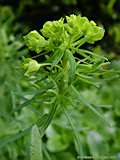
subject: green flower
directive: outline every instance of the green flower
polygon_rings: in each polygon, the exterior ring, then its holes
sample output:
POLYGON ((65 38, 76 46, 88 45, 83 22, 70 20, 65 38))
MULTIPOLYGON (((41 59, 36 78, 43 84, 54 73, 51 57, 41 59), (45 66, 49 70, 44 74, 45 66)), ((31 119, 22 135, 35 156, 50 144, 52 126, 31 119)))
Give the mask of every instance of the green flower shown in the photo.
POLYGON ((84 42, 93 43, 98 40, 102 39, 104 35, 104 29, 101 27, 95 25, 97 24, 93 21, 89 21, 86 17, 82 17, 78 15, 79 16, 73 15, 69 16, 71 17, 66 16, 67 24, 65 24, 65 27, 68 33, 73 37, 74 37, 73 39, 74 41, 79 40, 81 39, 79 38, 84 38, 84 42))
POLYGON ((90 21, 90 25, 86 35, 87 38, 87 42, 90 43, 94 43, 94 42, 102 39, 104 35, 104 29, 101 27, 95 25, 97 24, 93 21, 90 21))
MULTIPOLYGON (((89 21, 86 17, 82 17, 79 15, 73 15, 69 16, 66 16, 66 21, 62 18, 59 20, 53 21, 49 21, 44 24, 42 29, 40 30, 42 34, 41 36, 37 31, 33 31, 24 37, 26 45, 27 45, 29 49, 39 53, 42 51, 46 51, 52 53, 52 55, 55 54, 55 50, 59 48, 62 48, 63 52, 64 50, 79 47, 81 47, 85 42, 93 44, 96 41, 102 39, 102 38, 104 35, 104 29, 101 27, 97 26, 95 22, 93 21, 89 21)), ((57 57, 57 55, 54 56, 57 57)))
POLYGON ((59 35, 63 33, 64 31, 64 21, 65 20, 61 19, 57 21, 49 21, 44 24, 43 29, 41 29, 41 31, 44 37, 48 38, 52 38, 57 37, 58 39, 57 35, 59 34, 59 35))
POLYGON ((39 70, 40 66, 40 65, 37 61, 30 58, 27 58, 24 63, 23 66, 24 69, 26 70, 25 75, 28 75, 34 72, 37 72, 39 70))
POLYGON ((72 15, 70 17, 66 16, 68 28, 70 27, 72 30, 71 29, 72 33, 75 33, 80 34, 81 32, 81 35, 84 35, 89 26, 89 21, 86 17, 82 17, 79 15, 80 16, 72 15))
POLYGON ((40 35, 37 31, 33 30, 35 31, 32 31, 25 36, 24 37, 25 42, 29 49, 38 53, 40 53, 43 49, 44 51, 45 46, 46 48, 47 42, 44 38, 44 37, 40 35))

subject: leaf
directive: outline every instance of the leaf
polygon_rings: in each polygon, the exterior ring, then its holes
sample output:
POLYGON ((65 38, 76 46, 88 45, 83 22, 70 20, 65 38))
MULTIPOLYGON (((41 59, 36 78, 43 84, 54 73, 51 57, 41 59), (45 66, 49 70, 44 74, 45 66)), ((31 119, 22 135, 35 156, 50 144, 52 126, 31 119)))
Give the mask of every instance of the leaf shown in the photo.
POLYGON ((62 152, 58 153, 57 157, 59 157, 56 159, 61 160, 76 160, 76 159, 72 153, 70 152, 69 152, 65 151, 67 152, 62 152))
POLYGON ((85 54, 84 57, 88 56, 86 55, 91 55, 99 58, 100 59, 104 60, 105 61, 106 60, 107 61, 109 60, 105 57, 101 55, 95 53, 91 51, 84 49, 75 48, 74 50, 79 54, 83 56, 83 54, 85 54))
POLYGON ((106 143, 104 141, 102 135, 101 135, 97 132, 93 131, 89 131, 91 132, 88 132, 87 137, 87 142, 89 146, 90 151, 93 157, 97 157, 94 159, 96 159, 102 156, 103 155, 104 156, 108 155, 108 147, 106 143))
POLYGON ((48 139, 47 143, 47 147, 49 151, 54 153, 57 152, 63 151, 68 148, 69 144, 69 142, 66 135, 62 134, 64 135, 55 134, 57 135, 54 135, 48 139))
POLYGON ((39 130, 37 126, 38 125, 34 125, 32 128, 31 135, 31 160, 43 160, 42 151, 42 145, 41 136, 39 132, 39 130))
POLYGON ((77 73, 78 78, 85 83, 91 84, 92 85, 98 88, 100 86, 98 82, 97 82, 95 78, 88 76, 77 73))
POLYGON ((118 97, 115 101, 115 111, 116 115, 120 116, 120 99, 118 97))
POLYGON ((98 112, 92 105, 92 103, 91 105, 88 101, 87 102, 85 98, 84 100, 84 97, 78 92, 74 86, 71 86, 71 87, 73 91, 77 96, 80 101, 91 110, 99 117, 100 117, 102 121, 106 123, 107 125, 111 126, 111 124, 107 121, 108 120, 104 118, 102 114, 101 116, 101 113, 98 112))
MULTIPOLYGON (((16 107, 18 108, 14 108, 11 112, 12 113, 22 110, 23 108, 28 106, 30 104, 35 101, 35 99, 40 95, 42 95, 47 92, 45 91, 51 89, 52 85, 50 86, 49 84, 49 87, 47 87, 38 91, 39 92, 36 92, 32 98, 27 100, 18 106, 16 107)), ((43 103, 43 101, 40 102, 43 103)))
POLYGON ((50 114, 46 114, 39 118, 41 119, 38 119, 37 124, 38 127, 42 138, 43 134, 44 136, 45 131, 51 122, 56 112, 57 106, 56 101, 55 103, 52 107, 49 113, 50 114))
POLYGON ((64 54, 64 50, 63 50, 59 48, 60 49, 55 50, 52 56, 46 60, 46 63, 52 63, 54 65, 58 64, 59 62, 62 58, 64 54))
POLYGON ((78 155, 81 155, 82 151, 82 146, 80 141, 80 137, 79 133, 75 127, 70 116, 69 115, 66 108, 63 108, 64 110, 65 115, 68 121, 69 122, 74 134, 74 139, 76 151, 77 151, 78 155))
POLYGON ((69 64, 69 72, 68 70, 69 76, 69 83, 71 83, 75 76, 76 66, 76 62, 74 57, 72 53, 68 50, 66 52, 67 60, 69 64))
POLYGON ((5 147, 7 144, 12 143, 17 140, 29 133, 31 129, 31 127, 30 127, 26 129, 25 130, 21 131, 18 133, 14 134, 10 136, 6 136, 5 138, 0 139, 0 148, 5 147))

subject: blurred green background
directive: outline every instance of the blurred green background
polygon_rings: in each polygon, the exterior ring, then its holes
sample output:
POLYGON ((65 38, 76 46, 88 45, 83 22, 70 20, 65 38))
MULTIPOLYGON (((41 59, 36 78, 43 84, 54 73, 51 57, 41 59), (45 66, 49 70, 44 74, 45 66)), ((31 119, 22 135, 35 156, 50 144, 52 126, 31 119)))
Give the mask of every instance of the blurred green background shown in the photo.
MULTIPOLYGON (((80 14, 87 17, 89 20, 93 20, 98 24, 105 28, 105 35, 103 39, 91 46, 88 45, 84 48, 89 48, 98 54, 103 55, 109 59, 110 63, 109 68, 115 73, 108 78, 107 76, 106 81, 101 80, 101 86, 98 88, 85 83, 78 84, 82 95, 97 109, 100 111, 101 116, 103 116, 110 125, 107 124, 89 109, 82 104, 78 104, 78 106, 69 108, 68 112, 73 122, 74 126, 79 131, 81 150, 81 156, 108 156, 108 160, 111 159, 120 160, 120 0, 100 0, 96 1, 90 0, 55 0, 57 1, 49 0, 5 0, 0 0, 0 160, 29 160, 30 158, 29 148, 30 144, 30 132, 29 128, 36 120, 40 113, 48 112, 48 108, 42 104, 40 108, 39 96, 34 97, 39 93, 32 85, 32 81, 28 81, 24 75, 24 71, 22 68, 22 64, 24 57, 31 57, 35 56, 35 53, 28 50, 24 45, 23 36, 33 29, 39 30, 47 20, 57 20, 67 15, 73 14, 80 14)), ((46 131, 46 132, 42 139, 43 143, 43 154, 45 160, 77 160, 77 152, 74 144, 73 133, 69 123, 62 112, 59 111, 46 131)))

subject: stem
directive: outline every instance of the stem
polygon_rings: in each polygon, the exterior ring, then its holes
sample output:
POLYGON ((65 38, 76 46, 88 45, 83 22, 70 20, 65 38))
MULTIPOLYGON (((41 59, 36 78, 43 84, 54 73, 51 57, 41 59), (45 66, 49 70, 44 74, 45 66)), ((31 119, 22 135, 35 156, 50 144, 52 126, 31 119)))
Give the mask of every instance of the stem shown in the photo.
POLYGON ((82 38, 73 44, 73 47, 76 47, 77 45, 78 48, 84 44, 87 40, 87 39, 88 38, 84 37, 82 38))

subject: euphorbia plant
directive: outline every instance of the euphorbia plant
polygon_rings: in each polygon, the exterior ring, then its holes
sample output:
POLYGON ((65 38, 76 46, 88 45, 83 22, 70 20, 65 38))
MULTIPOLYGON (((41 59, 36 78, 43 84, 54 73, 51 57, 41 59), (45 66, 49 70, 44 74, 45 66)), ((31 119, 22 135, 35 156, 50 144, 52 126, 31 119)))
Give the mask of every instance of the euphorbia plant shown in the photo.
POLYGON ((38 55, 37 56, 38 63, 34 58, 36 57, 25 59, 23 66, 26 71, 25 75, 29 77, 33 84, 39 91, 39 101, 42 102, 41 105, 42 106, 52 107, 50 111, 47 115, 46 112, 36 123, 39 129, 41 137, 44 135, 46 129, 50 123, 53 117, 56 112, 56 109, 60 109, 64 112, 70 123, 75 137, 75 143, 78 154, 80 153, 79 133, 75 129, 71 119, 67 112, 67 108, 70 106, 75 106, 79 101, 88 107, 99 116, 102 118, 100 114, 94 108, 89 102, 86 102, 80 93, 79 89, 78 84, 82 82, 90 84, 99 87, 99 76, 103 76, 106 70, 103 66, 106 64, 107 59, 92 52, 88 50, 82 48, 83 44, 92 44, 99 40, 103 39, 104 33, 104 29, 96 25, 95 21, 89 21, 86 17, 82 17, 79 15, 71 15, 61 19, 57 21, 49 21, 44 24, 42 29, 39 32, 35 30, 27 34, 24 38, 26 44, 31 51, 35 51, 38 55))

